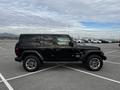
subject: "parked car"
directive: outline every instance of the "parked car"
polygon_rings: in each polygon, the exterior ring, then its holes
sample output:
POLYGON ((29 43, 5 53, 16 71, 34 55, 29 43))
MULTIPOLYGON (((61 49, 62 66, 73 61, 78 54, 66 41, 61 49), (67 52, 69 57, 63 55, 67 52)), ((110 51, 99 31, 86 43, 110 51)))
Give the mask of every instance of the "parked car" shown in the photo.
POLYGON ((96 39, 92 39, 91 42, 92 43, 102 43, 102 41, 96 39))
POLYGON ((78 41, 77 39, 77 43, 85 43, 85 41, 81 39, 79 39, 78 41))
POLYGON ((101 69, 103 65, 103 60, 106 60, 106 57, 99 47, 91 46, 87 46, 77 45, 69 35, 63 34, 21 34, 18 42, 15 47, 15 51, 17 58, 16 56, 15 60, 23 63, 23 65, 24 69, 30 72, 38 70, 42 64, 47 63, 78 63, 82 62, 87 68, 88 69, 93 71, 97 71, 101 69))
POLYGON ((99 39, 101 42, 102 43, 111 43, 107 40, 99 39))

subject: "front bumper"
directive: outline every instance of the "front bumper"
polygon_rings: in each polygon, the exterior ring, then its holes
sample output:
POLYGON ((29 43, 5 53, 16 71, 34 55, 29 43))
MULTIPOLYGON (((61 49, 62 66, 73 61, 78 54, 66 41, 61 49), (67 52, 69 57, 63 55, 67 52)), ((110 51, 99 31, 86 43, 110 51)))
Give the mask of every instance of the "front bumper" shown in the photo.
POLYGON ((103 60, 106 60, 108 58, 106 56, 102 56, 103 60))
POLYGON ((101 56, 103 60, 106 60, 107 58, 103 52, 101 50, 101 56))

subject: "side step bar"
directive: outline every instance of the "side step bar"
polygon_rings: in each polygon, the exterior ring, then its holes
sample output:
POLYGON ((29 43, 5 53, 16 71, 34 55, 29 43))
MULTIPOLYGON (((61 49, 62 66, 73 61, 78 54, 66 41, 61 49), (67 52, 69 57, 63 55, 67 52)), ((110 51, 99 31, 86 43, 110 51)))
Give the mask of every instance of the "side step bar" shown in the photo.
POLYGON ((63 64, 76 63, 77 64, 78 63, 82 63, 82 61, 63 61, 65 62, 61 61, 45 61, 42 63, 52 63, 59 64, 63 64))

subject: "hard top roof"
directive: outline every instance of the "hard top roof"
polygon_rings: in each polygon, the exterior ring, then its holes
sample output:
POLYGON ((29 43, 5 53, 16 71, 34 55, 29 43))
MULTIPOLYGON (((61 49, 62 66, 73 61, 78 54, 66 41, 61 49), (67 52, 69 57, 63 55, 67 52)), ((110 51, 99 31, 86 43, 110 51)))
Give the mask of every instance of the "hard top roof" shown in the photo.
POLYGON ((20 34, 20 36, 28 36, 41 35, 49 35, 53 36, 51 35, 56 36, 62 36, 60 35, 65 36, 63 35, 68 36, 70 35, 67 34, 20 34))

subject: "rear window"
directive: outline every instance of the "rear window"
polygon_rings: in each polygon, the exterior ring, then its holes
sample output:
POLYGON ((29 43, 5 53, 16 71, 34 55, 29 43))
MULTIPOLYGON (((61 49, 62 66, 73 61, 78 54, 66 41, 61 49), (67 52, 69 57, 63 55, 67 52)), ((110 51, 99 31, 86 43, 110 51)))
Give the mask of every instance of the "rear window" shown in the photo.
POLYGON ((28 42, 39 41, 40 37, 41 36, 35 35, 21 35, 19 40, 21 41, 19 42, 28 42))
POLYGON ((40 38, 40 45, 43 46, 54 46, 55 44, 55 40, 54 36, 46 35, 41 35, 40 38))

